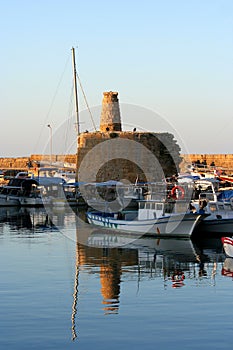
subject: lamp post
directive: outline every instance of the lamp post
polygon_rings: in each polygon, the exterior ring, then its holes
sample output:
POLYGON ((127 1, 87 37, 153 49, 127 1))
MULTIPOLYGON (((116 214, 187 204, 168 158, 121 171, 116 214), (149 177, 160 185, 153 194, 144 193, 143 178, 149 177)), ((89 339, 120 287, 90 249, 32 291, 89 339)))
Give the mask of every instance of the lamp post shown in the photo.
POLYGON ((52 164, 52 128, 50 124, 47 125, 50 130, 50 167, 52 164))

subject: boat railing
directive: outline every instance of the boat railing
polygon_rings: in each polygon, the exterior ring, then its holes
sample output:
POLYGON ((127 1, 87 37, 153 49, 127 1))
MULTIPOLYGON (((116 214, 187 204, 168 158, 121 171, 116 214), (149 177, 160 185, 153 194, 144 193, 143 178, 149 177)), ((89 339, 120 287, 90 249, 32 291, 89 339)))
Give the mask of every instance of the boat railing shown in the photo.
POLYGON ((232 199, 228 202, 223 202, 224 206, 224 209, 227 210, 233 210, 233 200, 232 199))
POLYGON ((203 192, 204 193, 200 193, 199 196, 199 200, 206 199, 209 201, 215 201, 216 203, 217 199, 217 195, 215 193, 203 192))

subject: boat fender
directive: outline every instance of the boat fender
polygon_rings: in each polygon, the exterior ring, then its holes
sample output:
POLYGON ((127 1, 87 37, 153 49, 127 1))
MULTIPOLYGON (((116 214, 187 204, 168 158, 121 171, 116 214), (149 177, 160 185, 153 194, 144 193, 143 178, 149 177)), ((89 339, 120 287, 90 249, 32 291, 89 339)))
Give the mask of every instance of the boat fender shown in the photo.
POLYGON ((185 191, 183 187, 179 186, 174 186, 171 191, 171 194, 172 198, 177 199, 184 199, 185 193, 185 191))

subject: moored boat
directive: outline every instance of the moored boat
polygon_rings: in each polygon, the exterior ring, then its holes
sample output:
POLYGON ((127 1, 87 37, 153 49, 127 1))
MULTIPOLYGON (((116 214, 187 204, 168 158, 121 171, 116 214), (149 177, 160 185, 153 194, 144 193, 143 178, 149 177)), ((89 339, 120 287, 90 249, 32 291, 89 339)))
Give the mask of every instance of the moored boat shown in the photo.
POLYGON ((170 207, 163 201, 146 200, 144 201, 139 201, 139 209, 136 211, 123 211, 116 213, 110 213, 93 211, 87 212, 87 221, 91 224, 112 230, 135 233, 141 236, 142 235, 170 237, 174 236, 177 237, 190 237, 198 223, 207 215, 198 213, 191 213, 187 211, 172 211, 170 207))
POLYGON ((43 204, 42 199, 40 194, 39 183, 35 179, 15 177, 16 178, 11 179, 8 184, 2 187, 0 191, 0 206, 42 206, 43 204))
POLYGON ((233 258, 233 238, 229 237, 222 237, 221 239, 225 253, 227 256, 233 258))
POLYGON ((218 176, 221 181, 225 181, 231 183, 233 183, 233 176, 221 175, 218 176))
POLYGON ((218 233, 233 232, 233 203, 231 199, 227 200, 224 200, 224 189, 219 190, 219 182, 216 180, 199 180, 195 182, 194 197, 191 203, 192 207, 194 211, 209 214, 200 224, 200 229, 205 232, 214 233, 218 233))

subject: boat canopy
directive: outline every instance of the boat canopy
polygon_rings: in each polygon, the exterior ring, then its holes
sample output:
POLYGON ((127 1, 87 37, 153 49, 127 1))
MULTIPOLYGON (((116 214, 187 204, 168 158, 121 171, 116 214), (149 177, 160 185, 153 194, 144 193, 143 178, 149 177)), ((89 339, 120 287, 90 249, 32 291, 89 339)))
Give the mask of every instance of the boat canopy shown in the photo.
POLYGON ((102 182, 88 183, 84 184, 87 186, 91 186, 89 185, 97 187, 108 186, 124 186, 124 183, 117 181, 113 180, 109 180, 109 181, 102 182))
POLYGON ((222 190, 217 197, 218 200, 221 201, 231 201, 229 200, 233 199, 233 190, 222 190))
POLYGON ((34 179, 26 178, 22 179, 24 178, 14 178, 10 180, 7 186, 16 187, 30 188, 33 184, 34 185, 38 186, 39 184, 39 182, 34 179))
POLYGON ((59 177, 46 177, 40 176, 42 177, 37 177, 35 178, 38 182, 40 186, 45 186, 58 185, 62 185, 66 183, 66 182, 63 178, 59 177))

